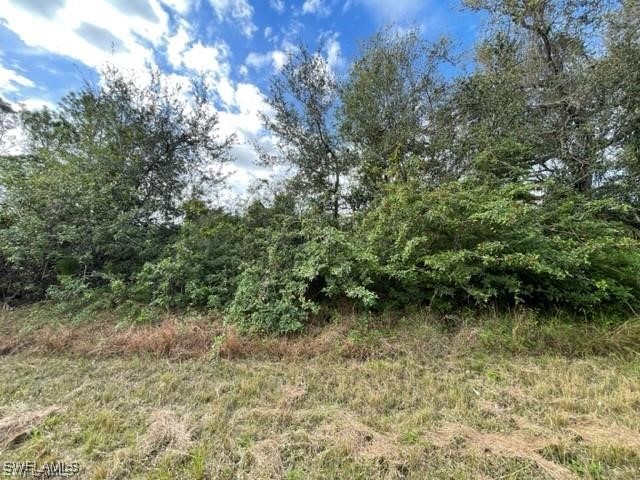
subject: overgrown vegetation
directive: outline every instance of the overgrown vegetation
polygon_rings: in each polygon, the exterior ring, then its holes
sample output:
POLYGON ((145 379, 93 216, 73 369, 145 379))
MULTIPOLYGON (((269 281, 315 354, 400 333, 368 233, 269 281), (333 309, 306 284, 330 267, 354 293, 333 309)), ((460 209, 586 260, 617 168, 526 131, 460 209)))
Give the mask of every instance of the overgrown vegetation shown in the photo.
POLYGON ((475 68, 464 75, 450 41, 427 42, 418 30, 400 33, 389 27, 367 41, 344 75, 332 70, 322 53, 300 46, 272 82, 264 125, 278 141, 275 150, 259 151, 261 161, 291 168, 286 181, 272 186, 273 196, 234 212, 213 208, 206 202, 223 179, 216 168, 229 159, 230 139, 216 137, 218 119, 205 78, 194 81, 191 92, 172 91, 163 84, 162 75, 152 71, 150 83, 142 85, 111 67, 104 72, 100 86, 88 86, 65 97, 55 110, 16 113, 2 101, 0 138, 18 123, 27 137, 23 154, 0 157, 0 291, 6 304, 17 304, 47 299, 76 308, 209 309, 246 330, 283 333, 299 332, 313 319, 325 318, 334 306, 348 304, 357 311, 409 310, 426 307, 436 310, 527 307, 547 311, 559 309, 585 318, 605 312, 623 317, 640 309, 640 178, 639 133, 640 17, 638 0, 608 3, 585 0, 467 0, 466 7, 485 13, 490 23, 476 49, 475 68))

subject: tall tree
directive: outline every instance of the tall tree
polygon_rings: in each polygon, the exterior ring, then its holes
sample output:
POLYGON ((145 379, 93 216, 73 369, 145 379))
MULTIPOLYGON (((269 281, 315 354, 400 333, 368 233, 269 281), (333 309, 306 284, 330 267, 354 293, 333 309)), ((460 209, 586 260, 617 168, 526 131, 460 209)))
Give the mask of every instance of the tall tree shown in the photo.
POLYGON ((262 114, 264 126, 277 137, 277 153, 260 152, 264 163, 286 165, 294 168, 289 187, 305 201, 324 212, 328 212, 336 219, 339 215, 343 199, 344 180, 350 169, 350 158, 338 132, 335 115, 338 102, 338 84, 335 74, 320 51, 312 52, 303 46, 290 54, 287 62, 271 84, 268 100, 274 114, 262 114))
POLYGON ((34 282, 42 288, 53 281, 58 273, 78 273, 84 275, 106 271, 128 274, 144 261, 156 255, 162 239, 170 233, 180 212, 179 205, 188 196, 195 195, 216 180, 208 170, 225 160, 229 139, 217 140, 215 133, 218 120, 202 82, 195 82, 190 102, 177 90, 167 86, 157 71, 151 71, 151 80, 143 85, 112 68, 104 70, 100 85, 86 85, 81 91, 67 95, 54 110, 24 112, 22 124, 26 135, 26 154, 19 157, 4 157, 0 166, 0 182, 7 191, 1 205, 13 218, 11 225, 0 233, 2 248, 11 262, 33 272, 34 282))
POLYGON ((361 54, 352 65, 349 77, 342 91, 341 130, 348 142, 354 146, 358 159, 356 200, 365 205, 377 196, 382 186, 392 180, 406 181, 408 177, 417 173, 429 175, 425 168, 418 168, 418 172, 410 165, 418 159, 418 167, 423 167, 429 159, 429 148, 435 138, 430 128, 431 116, 444 97, 446 84, 440 71, 443 63, 449 59, 449 48, 446 39, 433 43, 425 40, 417 28, 403 33, 389 27, 376 34, 363 44, 361 54))
POLYGON ((613 194, 636 207, 635 224, 640 227, 640 6, 640 0, 625 0, 617 11, 610 18, 605 43, 606 55, 594 70, 594 82, 607 92, 606 100, 606 117, 608 121, 611 144, 609 155, 613 160, 613 165, 605 180, 604 194, 613 194))
POLYGON ((608 1, 595 0, 465 0, 472 9, 489 12, 492 27, 478 49, 478 70, 469 78, 460 83, 459 101, 464 135, 481 134, 467 152, 473 157, 485 149, 505 141, 514 141, 532 154, 528 159, 532 175, 546 178, 551 175, 580 192, 589 192, 606 170, 606 150, 610 139, 606 121, 601 116, 607 93, 591 80, 592 71, 603 53, 599 47, 602 39, 604 14, 611 9, 608 1))

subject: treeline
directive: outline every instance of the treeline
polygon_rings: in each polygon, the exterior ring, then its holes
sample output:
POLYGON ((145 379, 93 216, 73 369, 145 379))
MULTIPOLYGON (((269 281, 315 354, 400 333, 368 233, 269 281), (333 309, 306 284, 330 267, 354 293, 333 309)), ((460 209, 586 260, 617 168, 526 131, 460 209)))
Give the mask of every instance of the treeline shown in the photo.
POLYGON ((16 113, 3 102, 0 135, 18 123, 24 133, 24 154, 2 156, 0 174, 0 292, 8 304, 46 299, 110 308, 151 305, 167 308, 211 308, 247 329, 284 332, 300 330, 312 315, 344 303, 360 309, 403 309, 424 306, 444 310, 469 306, 560 308, 586 316, 602 310, 631 312, 640 307, 640 10, 639 1, 551 0, 467 0, 466 5, 489 19, 470 69, 448 40, 426 41, 419 31, 384 30, 367 40, 344 76, 332 71, 322 53, 300 46, 272 82, 268 99, 272 110, 262 121, 277 143, 275 150, 259 150, 261 163, 288 167, 289 176, 268 186, 269 194, 236 212, 208 207, 206 200, 224 180, 218 168, 228 160, 232 139, 217 138, 218 119, 206 81, 194 81, 190 94, 167 88, 157 72, 144 87, 109 68, 98 86, 89 85, 65 97, 55 110, 16 113))

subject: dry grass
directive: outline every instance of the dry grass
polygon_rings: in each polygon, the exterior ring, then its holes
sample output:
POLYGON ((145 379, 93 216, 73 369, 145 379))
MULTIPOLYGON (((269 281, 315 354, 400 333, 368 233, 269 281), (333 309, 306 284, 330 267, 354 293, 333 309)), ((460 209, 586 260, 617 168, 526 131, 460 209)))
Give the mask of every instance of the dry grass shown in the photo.
POLYGON ((145 458, 149 459, 153 457, 158 457, 165 453, 177 454, 179 456, 186 455, 192 445, 192 433, 182 420, 180 420, 174 412, 164 409, 153 411, 150 417, 150 424, 137 449, 142 453, 145 458))
POLYGON ((242 335, 232 326, 225 325, 218 317, 160 314, 155 322, 140 325, 121 323, 109 313, 102 313, 80 324, 53 320, 54 314, 44 306, 43 310, 36 308, 0 313, 0 356, 15 353, 80 355, 94 358, 146 354, 173 359, 209 358, 270 360, 307 359, 329 355, 345 359, 362 360, 413 356, 421 352, 429 356, 465 355, 486 351, 509 354, 557 354, 574 357, 615 354, 629 356, 640 355, 640 318, 634 318, 615 327, 553 319, 547 321, 529 312, 517 312, 506 316, 493 314, 478 318, 440 318, 427 313, 419 313, 408 319, 388 316, 373 319, 363 324, 357 316, 347 315, 337 323, 310 327, 304 334, 279 337, 265 337, 242 335))
POLYGON ((366 328, 356 322, 314 329, 305 336, 282 338, 247 338, 213 321, 172 317, 151 325, 116 328, 106 321, 79 325, 25 322, 4 323, 1 346, 13 345, 0 360, 0 461, 79 461, 84 479, 270 479, 345 478, 400 479, 531 479, 608 478, 637 480, 640 469, 640 358, 629 340, 632 324, 584 341, 579 351, 547 329, 546 353, 526 319, 520 319, 508 330, 471 324, 446 331, 436 325, 366 328), (604 355, 612 346, 593 348, 608 336, 626 346, 615 355, 604 355), (531 344, 531 355, 520 351, 531 344))
MULTIPOLYGON (((303 335, 284 337, 241 336, 235 328, 207 318, 187 319, 169 316, 155 323, 146 325, 131 325, 120 329, 114 321, 100 319, 95 322, 76 325, 47 323, 24 330, 16 330, 13 320, 0 320, 3 334, 0 338, 0 355, 22 352, 37 354, 68 354, 94 357, 106 357, 136 354, 147 354, 174 359, 198 358, 210 355, 213 343, 219 338, 216 355, 225 359, 244 359, 249 358, 270 360, 311 358, 327 354, 335 354, 345 358, 362 359, 400 355, 411 349, 411 345, 395 340, 379 338, 374 342, 355 341, 347 335, 355 324, 349 321, 339 325, 312 328, 303 335)), ((406 340, 413 343, 407 330, 406 340)))
POLYGON ((0 456, 6 448, 15 446, 24 441, 41 422, 51 414, 60 409, 56 406, 50 406, 46 408, 24 409, 11 409, 12 411, 3 412, 0 417, 0 456))
POLYGON ((499 455, 506 458, 521 459, 529 460, 542 469, 548 477, 561 480, 577 478, 575 473, 563 466, 546 459, 541 455, 540 450, 555 440, 541 429, 536 427, 532 430, 525 428, 506 433, 486 432, 480 432, 470 427, 458 424, 446 424, 430 434, 431 441, 441 448, 460 449, 482 455, 490 454, 499 455))

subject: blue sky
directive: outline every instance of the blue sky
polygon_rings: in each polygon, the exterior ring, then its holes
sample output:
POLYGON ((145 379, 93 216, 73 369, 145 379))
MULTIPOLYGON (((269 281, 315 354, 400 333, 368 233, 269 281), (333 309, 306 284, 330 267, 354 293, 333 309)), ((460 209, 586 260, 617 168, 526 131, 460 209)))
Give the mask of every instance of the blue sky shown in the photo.
POLYGON ((435 38, 448 33, 462 50, 469 49, 475 40, 478 23, 477 17, 461 9, 457 0, 102 0, 0 0, 0 96, 31 108, 54 105, 64 94, 81 86, 83 79, 96 79, 101 65, 110 62, 132 72, 142 72, 146 61, 159 65, 168 80, 179 84, 186 82, 190 74, 203 73, 209 78, 218 94, 221 134, 235 133, 239 142, 234 148, 233 182, 244 188, 255 178, 266 175, 252 164, 255 155, 249 145, 250 141, 269 142, 268 136, 262 130, 256 113, 267 108, 263 100, 270 78, 285 61, 287 52, 302 40, 313 48, 321 42, 328 62, 336 72, 343 73, 358 50, 358 42, 391 22, 399 28, 418 25, 427 37, 435 38))

